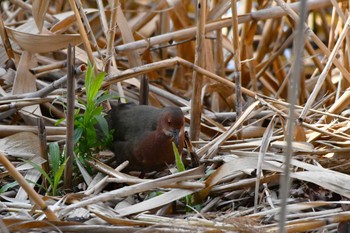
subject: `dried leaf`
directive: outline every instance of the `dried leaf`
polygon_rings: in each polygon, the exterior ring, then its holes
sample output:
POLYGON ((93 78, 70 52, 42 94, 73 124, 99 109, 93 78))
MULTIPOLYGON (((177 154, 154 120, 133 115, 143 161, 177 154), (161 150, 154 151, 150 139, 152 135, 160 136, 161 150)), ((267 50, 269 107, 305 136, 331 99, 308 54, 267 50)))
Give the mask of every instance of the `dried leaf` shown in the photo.
POLYGON ((25 32, 20 31, 6 27, 6 31, 11 39, 19 45, 23 50, 35 53, 45 53, 55 51, 66 48, 68 44, 75 45, 81 43, 80 34, 67 34, 63 35, 51 34, 33 34, 25 32))
POLYGON ((40 33, 42 30, 45 18, 45 15, 47 11, 49 6, 50 0, 34 0, 32 4, 32 13, 38 29, 40 33))

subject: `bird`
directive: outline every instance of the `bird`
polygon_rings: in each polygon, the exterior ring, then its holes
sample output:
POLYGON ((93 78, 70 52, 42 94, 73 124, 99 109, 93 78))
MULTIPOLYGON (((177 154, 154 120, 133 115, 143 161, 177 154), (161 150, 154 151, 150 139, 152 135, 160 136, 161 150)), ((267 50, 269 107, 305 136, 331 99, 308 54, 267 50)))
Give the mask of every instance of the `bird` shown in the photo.
POLYGON ((134 103, 124 103, 113 106, 107 114, 107 121, 110 129, 113 130, 113 137, 111 149, 115 155, 118 165, 129 160, 129 164, 124 171, 139 171, 143 172, 160 171, 169 165, 174 163, 175 159, 172 142, 176 145, 181 156, 184 143, 184 129, 185 121, 183 113, 179 107, 168 106, 161 109, 147 105, 137 105, 134 103))

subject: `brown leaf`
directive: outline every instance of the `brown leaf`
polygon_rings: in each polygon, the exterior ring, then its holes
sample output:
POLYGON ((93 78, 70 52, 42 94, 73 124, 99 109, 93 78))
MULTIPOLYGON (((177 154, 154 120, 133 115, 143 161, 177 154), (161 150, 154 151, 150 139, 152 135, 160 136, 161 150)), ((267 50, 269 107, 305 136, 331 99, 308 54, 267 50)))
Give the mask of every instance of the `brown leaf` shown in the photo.
POLYGON ((34 0, 32 4, 32 12, 34 19, 40 33, 42 30, 45 18, 45 15, 47 11, 50 1, 51 0, 34 0))
POLYGON ((67 34, 63 35, 51 34, 44 34, 40 35, 23 32, 13 29, 6 27, 6 31, 11 39, 19 45, 23 50, 35 53, 45 53, 59 50, 65 48, 70 44, 75 45, 81 43, 80 34, 67 34))

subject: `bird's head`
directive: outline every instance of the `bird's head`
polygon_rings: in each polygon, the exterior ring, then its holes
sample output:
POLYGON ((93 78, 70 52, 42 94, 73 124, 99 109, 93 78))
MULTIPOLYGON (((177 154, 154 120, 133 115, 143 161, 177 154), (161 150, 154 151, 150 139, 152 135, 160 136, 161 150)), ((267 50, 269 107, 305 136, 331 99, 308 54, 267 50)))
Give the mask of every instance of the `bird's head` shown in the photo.
POLYGON ((177 147, 179 146, 180 134, 182 134, 184 130, 184 116, 180 108, 176 107, 165 107, 161 115, 160 122, 161 129, 165 135, 172 138, 175 143, 177 147))

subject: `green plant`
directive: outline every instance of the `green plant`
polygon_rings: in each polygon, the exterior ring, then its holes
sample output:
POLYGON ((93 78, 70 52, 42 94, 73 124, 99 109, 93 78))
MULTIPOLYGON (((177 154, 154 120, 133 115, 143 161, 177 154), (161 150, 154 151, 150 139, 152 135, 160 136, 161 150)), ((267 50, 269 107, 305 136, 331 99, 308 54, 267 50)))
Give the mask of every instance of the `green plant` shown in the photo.
MULTIPOLYGON (((186 170, 183 162, 176 145, 174 142, 172 142, 173 150, 175 158, 175 162, 178 170, 180 172, 182 172, 186 170)), ((192 203, 192 195, 188 195, 185 197, 186 203, 186 205, 190 208, 186 208, 187 210, 191 209, 192 203)))
MULTIPOLYGON (((49 187, 46 191, 49 195, 58 195, 60 194, 58 190, 63 177, 63 173, 68 159, 64 159, 64 154, 60 152, 60 150, 57 142, 54 142, 49 144, 49 158, 51 170, 49 174, 45 171, 43 170, 41 166, 31 161, 27 160, 24 161, 28 163, 31 165, 42 174, 42 175, 47 181, 50 186, 49 187)), ((39 187, 44 188, 44 185, 39 187)))
POLYGON ((103 109, 101 105, 102 102, 114 97, 103 91, 100 91, 101 86, 105 76, 104 72, 94 75, 94 70, 90 63, 88 66, 85 78, 85 82, 86 100, 81 102, 85 107, 85 111, 81 114, 79 109, 75 113, 75 118, 74 122, 75 130, 74 135, 75 149, 75 153, 80 161, 84 164, 85 158, 90 158, 99 151, 105 148, 112 142, 112 132, 108 128, 108 124, 104 116, 103 109), (97 127, 100 130, 96 130, 97 127))
POLYGON ((175 158, 175 161, 178 171, 181 172, 185 171, 185 167, 183 163, 182 158, 179 153, 176 145, 174 142, 172 142, 173 150, 175 158))

